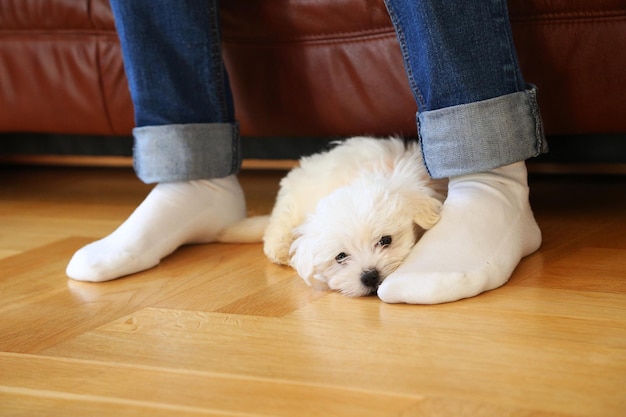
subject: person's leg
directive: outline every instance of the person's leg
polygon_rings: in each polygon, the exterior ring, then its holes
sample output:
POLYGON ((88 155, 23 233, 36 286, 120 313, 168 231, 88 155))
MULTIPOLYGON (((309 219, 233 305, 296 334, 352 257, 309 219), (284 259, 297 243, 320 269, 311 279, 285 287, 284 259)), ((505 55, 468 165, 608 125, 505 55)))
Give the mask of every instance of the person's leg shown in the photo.
POLYGON ((112 0, 111 4, 121 42, 125 68, 135 111, 136 127, 133 132, 135 142, 134 161, 137 174, 143 182, 158 184, 128 219, 110 235, 81 249, 74 255, 67 268, 67 275, 76 280, 105 281, 153 267, 182 244, 213 241, 221 229, 245 216, 245 204, 242 191, 235 176, 240 164, 239 138, 228 81, 221 55, 219 16, 216 2, 207 0, 184 0, 173 2, 162 0, 112 0))
POLYGON ((386 4, 395 27, 401 47, 410 84, 418 104, 418 132, 427 169, 434 178, 450 178, 448 197, 444 204, 440 222, 423 236, 405 262, 383 282, 377 294, 385 302, 428 303, 448 302, 475 295, 502 285, 507 281, 522 257, 534 252, 540 245, 541 233, 534 219, 528 200, 527 174, 524 161, 545 151, 546 147, 534 87, 526 84, 519 69, 514 48, 505 0, 485 0, 465 2, 386 0, 386 4))

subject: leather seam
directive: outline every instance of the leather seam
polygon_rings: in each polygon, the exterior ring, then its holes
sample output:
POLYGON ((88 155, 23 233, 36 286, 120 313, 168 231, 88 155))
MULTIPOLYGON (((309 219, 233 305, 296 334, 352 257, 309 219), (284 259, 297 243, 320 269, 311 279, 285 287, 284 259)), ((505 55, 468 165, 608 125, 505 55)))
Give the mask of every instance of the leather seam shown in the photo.
POLYGON ((223 42, 230 45, 237 46, 255 45, 260 46, 278 46, 285 45, 283 46, 310 44, 311 45, 340 44, 359 43, 363 42, 381 40, 389 38, 396 38, 395 32, 388 32, 390 33, 375 34, 362 36, 335 38, 324 38, 316 39, 309 37, 305 37, 288 39, 262 38, 257 37, 253 38, 234 38, 224 37, 223 42))
POLYGON ((522 16, 511 16, 511 22, 541 22, 573 20, 600 20, 617 18, 617 19, 626 17, 626 12, 622 10, 616 10, 614 11, 582 12, 574 12, 552 13, 541 14, 522 16))
POLYGON ((384 27, 384 28, 361 31, 347 32, 333 32, 317 34, 303 35, 290 37, 288 34, 284 37, 265 36, 250 36, 248 37, 223 35, 223 39, 226 39, 230 42, 234 42, 253 43, 257 41, 261 43, 265 42, 286 43, 315 42, 322 42, 329 41, 334 42, 353 39, 354 38, 363 38, 365 39, 374 37, 395 36, 395 30, 391 27, 384 27))
POLYGON ((108 103, 105 96, 105 89, 103 83, 103 72, 101 62, 101 49, 100 40, 95 40, 95 48, 96 52, 95 61, 98 77, 98 86, 103 109, 105 118, 110 131, 115 134, 117 133, 113 125, 113 121, 111 115, 108 103))
POLYGON ((532 20, 512 21, 512 25, 524 25, 547 26, 554 26, 595 25, 599 24, 608 25, 620 25, 626 22, 626 15, 624 16, 609 18, 580 19, 560 20, 532 20))

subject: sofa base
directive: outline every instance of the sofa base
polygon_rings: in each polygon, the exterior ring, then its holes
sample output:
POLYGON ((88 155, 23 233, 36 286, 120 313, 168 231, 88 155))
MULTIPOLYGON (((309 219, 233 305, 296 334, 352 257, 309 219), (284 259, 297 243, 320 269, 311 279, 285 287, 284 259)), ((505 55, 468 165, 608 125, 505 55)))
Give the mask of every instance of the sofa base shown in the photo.
MULTIPOLYGON (((102 166, 132 166, 132 138, 127 136, 97 136, 42 134, 23 134, 0 134, 0 162, 24 164, 102 166)), ((626 174, 626 135, 618 134, 554 136, 548 138, 550 153, 531 159, 529 164, 531 171, 553 173, 607 173, 626 174)), ((292 138, 242 137, 243 168, 279 169, 290 169, 301 156, 309 155, 329 147, 331 142, 341 138, 292 138)))

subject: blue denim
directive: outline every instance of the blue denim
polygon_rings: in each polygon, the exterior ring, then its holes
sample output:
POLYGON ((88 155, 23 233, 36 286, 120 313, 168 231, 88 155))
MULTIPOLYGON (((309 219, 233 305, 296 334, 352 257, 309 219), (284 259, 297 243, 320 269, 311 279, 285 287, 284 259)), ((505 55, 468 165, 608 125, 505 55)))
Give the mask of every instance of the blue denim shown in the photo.
MULTIPOLYGON (((400 44, 410 85, 418 105, 418 135, 429 172, 435 179, 485 171, 535 156, 547 150, 534 87, 524 81, 516 58, 505 0, 385 0, 400 44)), ((145 182, 163 182, 222 177, 237 172, 241 162, 238 127, 234 118, 233 103, 227 75, 221 55, 221 38, 217 0, 111 0, 136 117, 134 160, 138 176, 145 182)))
POLYGON ((136 127, 133 131, 135 144, 134 153, 135 170, 140 179, 147 183, 179 181, 223 177, 238 172, 241 161, 238 125, 234 119, 233 99, 221 53, 221 35, 217 0, 110 0, 120 38, 125 68, 135 112, 136 127))
POLYGON ((506 0, 480 0, 464 1, 442 0, 384 0, 392 20, 399 41, 410 85, 418 106, 418 134, 427 168, 432 177, 441 178, 486 171, 536 156, 548 150, 536 98, 536 88, 524 81, 518 64, 510 25, 506 0))

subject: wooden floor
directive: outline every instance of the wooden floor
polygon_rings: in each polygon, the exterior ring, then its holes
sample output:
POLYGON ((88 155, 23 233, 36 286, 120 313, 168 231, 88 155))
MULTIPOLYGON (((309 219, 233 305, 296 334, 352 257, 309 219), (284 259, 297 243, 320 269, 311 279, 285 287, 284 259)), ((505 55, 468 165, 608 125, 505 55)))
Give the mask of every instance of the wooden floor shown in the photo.
MULTIPOLYGON (((68 281, 63 271, 72 253, 84 244, 113 230, 150 191, 128 169, 16 168, 0 167, 0 416, 327 416, 491 416, 626 416, 626 177, 533 176, 532 201, 545 238, 541 251, 523 260, 508 285, 472 299, 439 306, 386 305, 374 297, 352 299, 308 288, 291 269, 274 266, 264 259, 260 245, 207 244, 182 248, 155 269, 109 283, 93 284, 68 281)), ((253 214, 269 212, 281 173, 248 171, 242 176, 253 214)))

